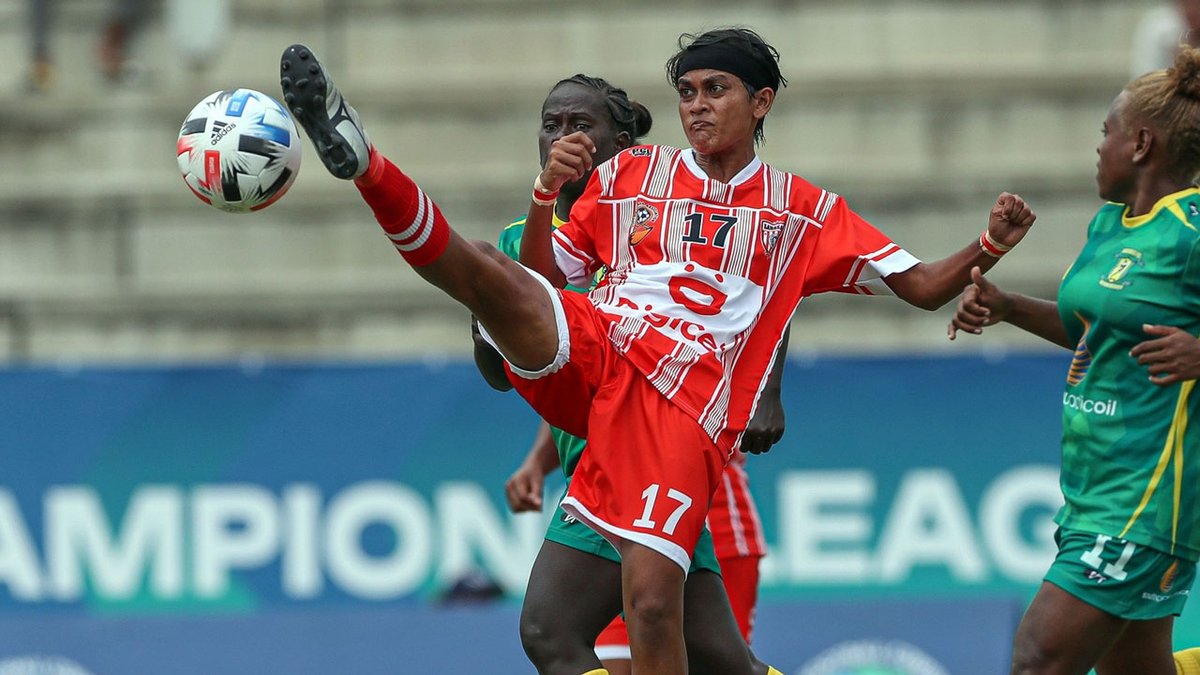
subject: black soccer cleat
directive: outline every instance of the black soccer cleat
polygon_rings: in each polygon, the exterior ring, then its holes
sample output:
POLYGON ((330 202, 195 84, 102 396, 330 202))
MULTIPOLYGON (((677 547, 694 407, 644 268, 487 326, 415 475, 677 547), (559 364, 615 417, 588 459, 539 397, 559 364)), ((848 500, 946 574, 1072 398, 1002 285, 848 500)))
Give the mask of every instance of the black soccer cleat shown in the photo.
POLYGON ((296 43, 285 50, 281 57, 280 67, 281 85, 285 103, 314 144, 318 155, 329 171, 337 178, 352 179, 361 176, 368 168, 371 144, 361 125, 357 112, 344 99, 310 48, 296 43))

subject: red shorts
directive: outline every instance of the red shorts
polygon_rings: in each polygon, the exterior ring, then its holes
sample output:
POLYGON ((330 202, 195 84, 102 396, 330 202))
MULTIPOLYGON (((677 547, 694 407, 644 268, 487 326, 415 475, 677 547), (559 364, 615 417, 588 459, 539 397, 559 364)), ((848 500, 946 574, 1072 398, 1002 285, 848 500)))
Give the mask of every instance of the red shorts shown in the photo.
POLYGON ((600 661, 631 660, 631 654, 626 624, 621 616, 618 616, 605 628, 597 638, 595 644, 595 652, 600 661))
POLYGON ((722 572, 722 578, 739 630, 748 645, 751 641, 756 612, 760 557, 756 556, 721 558, 719 562, 722 572))
POLYGON ((742 557, 762 557, 766 552, 766 545, 763 534, 761 521, 749 485, 749 480, 744 468, 746 455, 736 452, 725 469, 710 506, 708 521, 717 558, 721 561, 742 557))
POLYGON ((567 496, 562 500, 563 509, 607 538, 616 548, 620 539, 637 542, 670 558, 686 571, 696 542, 704 526, 710 502, 727 459, 696 421, 654 388, 643 374, 617 351, 607 337, 607 328, 585 295, 558 292, 553 296, 562 309, 560 331, 565 330, 570 343, 563 363, 554 371, 531 380, 510 370, 509 378, 517 390, 548 423, 588 439, 588 445, 571 479, 567 496))

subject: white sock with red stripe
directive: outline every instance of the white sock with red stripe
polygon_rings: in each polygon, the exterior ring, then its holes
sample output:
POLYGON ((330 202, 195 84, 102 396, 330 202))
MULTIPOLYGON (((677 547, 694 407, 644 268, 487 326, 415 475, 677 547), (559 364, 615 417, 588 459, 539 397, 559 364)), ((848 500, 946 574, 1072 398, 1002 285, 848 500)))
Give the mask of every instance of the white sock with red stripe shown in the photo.
POLYGON ((372 149, 367 171, 354 181, 364 199, 372 209, 377 220, 400 253, 410 265, 420 267, 434 262, 445 250, 449 241, 450 228, 437 206, 415 183, 379 152, 372 149))

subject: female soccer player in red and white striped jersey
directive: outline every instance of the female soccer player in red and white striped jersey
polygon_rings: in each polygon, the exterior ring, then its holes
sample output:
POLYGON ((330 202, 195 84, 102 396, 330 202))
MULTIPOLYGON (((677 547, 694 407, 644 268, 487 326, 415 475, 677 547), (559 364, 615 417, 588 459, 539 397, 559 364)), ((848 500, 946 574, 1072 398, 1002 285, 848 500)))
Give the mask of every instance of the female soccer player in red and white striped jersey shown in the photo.
MULTIPOLYGON (((541 672, 568 671, 567 662, 582 664, 593 641, 596 655, 611 675, 628 675, 631 667, 627 626, 619 615, 595 637, 601 621, 620 607, 619 557, 606 540, 587 526, 556 509, 529 583, 521 630, 527 653, 541 672), (587 596, 565 606, 560 598, 587 596)), ((709 514, 711 541, 702 540, 705 551, 695 551, 687 584, 697 588, 689 595, 698 606, 685 606, 684 628, 688 636, 690 663, 709 672, 737 673, 748 665, 761 674, 767 666, 747 662, 736 634, 727 620, 730 606, 743 639, 749 643, 757 596, 758 564, 766 549, 744 467, 744 455, 738 453, 726 468, 709 514), (720 599, 718 589, 723 581, 729 600, 720 599), (711 568, 719 563, 720 576, 711 568)), ((601 163, 648 132, 651 114, 620 89, 599 78, 577 75, 555 84, 542 106, 538 138, 540 159, 544 162, 553 142, 573 132, 584 132, 597 146, 594 162, 601 163)), ((587 442, 543 423, 524 462, 506 483, 506 497, 514 512, 541 510, 545 476, 560 467, 569 478, 587 442)), ((784 423, 779 387, 782 364, 778 358, 772 381, 743 437, 743 449, 756 453, 767 451, 782 436, 784 423)), ((500 355, 475 331, 475 359, 487 381, 500 390, 511 390, 500 355)), ((555 225, 563 224, 586 184, 586 176, 563 187, 555 202, 555 225)), ((509 257, 518 258, 524 216, 502 230, 497 247, 509 257)))
POLYGON ((485 338, 504 355, 510 382, 546 421, 589 441, 562 506, 605 537, 621 555, 621 584, 634 673, 682 675, 688 671, 683 624, 686 573, 724 467, 738 445, 764 388, 789 319, 803 297, 820 292, 893 293, 914 306, 932 310, 950 301, 970 282, 971 267, 989 268, 1026 234, 1035 216, 1020 197, 1003 193, 989 212, 985 231, 942 261, 922 263, 852 211, 839 196, 765 164, 756 156, 756 142, 781 84, 777 51, 753 31, 738 28, 685 37, 668 66, 689 148, 633 146, 597 168, 571 212, 570 221, 551 234, 552 208, 561 187, 592 169, 595 145, 583 132, 557 140, 535 184, 521 249, 522 262, 549 274, 549 279, 512 261, 489 243, 467 241, 453 231, 429 196, 371 145, 357 117, 307 47, 288 47, 280 63, 284 98, 334 176, 352 180, 398 251, 417 273, 478 316, 485 338), (587 295, 557 290, 567 282, 584 285, 603 266, 605 280, 587 295))

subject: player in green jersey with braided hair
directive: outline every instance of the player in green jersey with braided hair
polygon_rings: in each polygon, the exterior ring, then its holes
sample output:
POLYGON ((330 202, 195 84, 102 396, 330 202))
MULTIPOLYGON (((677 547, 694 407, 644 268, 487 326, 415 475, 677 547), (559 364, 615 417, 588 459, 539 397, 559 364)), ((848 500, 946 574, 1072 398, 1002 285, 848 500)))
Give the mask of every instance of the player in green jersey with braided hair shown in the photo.
POLYGON ((1135 78, 1115 99, 1102 129, 1097 176, 1099 195, 1107 201, 1089 224, 1086 244, 1062 280, 1056 303, 1001 291, 976 269, 949 328, 951 340, 959 330, 975 334, 1002 320, 1074 351, 1064 387, 1061 485, 1066 503, 1056 516, 1058 553, 1018 628, 1014 643, 1012 674, 1100 674, 1176 675, 1200 673, 1199 649, 1172 654, 1172 629, 1194 582, 1200 550, 1200 431, 1187 422, 1200 419, 1200 393, 1194 390, 1200 369, 1200 199, 1200 50, 1184 48, 1172 67, 1135 78))

